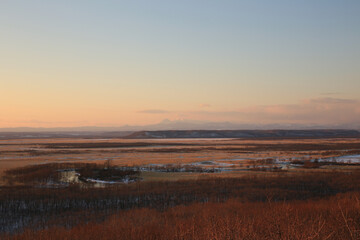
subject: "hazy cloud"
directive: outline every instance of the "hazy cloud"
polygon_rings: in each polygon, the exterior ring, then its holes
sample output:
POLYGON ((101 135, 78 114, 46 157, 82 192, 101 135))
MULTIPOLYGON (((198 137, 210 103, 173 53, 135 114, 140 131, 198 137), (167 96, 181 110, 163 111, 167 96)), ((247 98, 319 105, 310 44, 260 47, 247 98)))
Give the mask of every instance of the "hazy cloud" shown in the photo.
POLYGON ((206 103, 200 104, 200 107, 203 108, 207 108, 211 107, 211 105, 206 103))
POLYGON ((146 110, 138 111, 138 113, 153 114, 165 114, 170 113, 170 111, 158 109, 150 109, 146 110))
POLYGON ((87 125, 90 123, 87 121, 46 121, 34 119, 26 120, 14 120, 2 119, 0 120, 1 126, 0 125, 1 128, 14 127, 42 127, 46 128, 48 127, 67 126, 82 126, 87 125))
POLYGON ((355 99, 349 99, 331 98, 327 97, 325 98, 307 99, 295 104, 264 105, 248 107, 231 111, 199 111, 188 113, 189 116, 193 116, 197 119, 210 119, 213 121, 226 121, 248 123, 300 123, 323 124, 342 124, 360 122, 360 101, 355 99))
POLYGON ((330 96, 337 95, 341 94, 341 92, 326 92, 319 94, 325 96, 330 96))
POLYGON ((3 119, 0 119, 0 122, 9 123, 14 124, 12 123, 21 124, 42 124, 46 125, 51 124, 86 124, 89 122, 87 121, 45 121, 33 119, 31 120, 15 120, 11 121, 3 119))
MULTIPOLYGON (((327 125, 340 125, 355 123, 360 123, 360 100, 356 99, 351 99, 327 97, 321 98, 306 99, 294 104, 284 104, 262 105, 249 106, 236 109, 232 109, 228 111, 215 110, 207 104, 202 104, 203 107, 197 111, 172 111, 160 109, 147 109, 135 112, 141 114, 149 114, 148 118, 152 118, 153 122, 165 117, 171 120, 178 119, 191 119, 196 121, 217 122, 225 122, 251 124, 304 124, 327 125)), ((67 122, 55 122, 36 120, 37 119, 20 121, 20 119, 10 121, 2 118, 0 122, 3 127, 12 126, 39 126, 44 127, 55 126, 67 126, 71 125, 75 126, 86 125, 99 126, 98 122, 79 121, 67 122)), ((116 123, 113 124, 107 123, 106 126, 117 125, 116 123)))

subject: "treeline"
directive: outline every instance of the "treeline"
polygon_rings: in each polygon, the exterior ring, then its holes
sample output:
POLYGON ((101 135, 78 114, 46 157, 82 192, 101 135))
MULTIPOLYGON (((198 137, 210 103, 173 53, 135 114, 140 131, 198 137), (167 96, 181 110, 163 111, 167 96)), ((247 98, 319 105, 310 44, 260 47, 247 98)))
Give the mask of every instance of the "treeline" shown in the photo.
POLYGON ((62 172, 70 170, 77 171, 84 182, 89 178, 94 179, 113 181, 121 180, 126 177, 136 180, 140 172, 132 167, 119 167, 113 166, 111 160, 106 160, 103 164, 91 163, 55 163, 31 165, 12 169, 6 170, 2 179, 9 185, 19 184, 35 186, 40 184, 45 185, 49 185, 49 183, 61 183, 62 172))
POLYGON ((286 240, 290 239, 297 240, 309 239, 318 240, 360 239, 360 193, 338 194, 330 199, 284 202, 242 202, 237 199, 231 199, 221 203, 197 203, 186 206, 179 206, 170 208, 163 212, 152 209, 144 208, 118 212, 102 222, 91 222, 84 224, 80 224, 71 228, 66 228, 58 226, 43 230, 28 229, 21 234, 13 236, 4 236, 4 239, 22 239, 26 240, 35 239, 51 239, 55 240, 78 239, 109 239, 144 240, 150 239, 163 240, 173 239, 178 240, 186 239, 203 240, 215 239, 252 240, 286 240))
POLYGON ((242 178, 206 178, 197 180, 169 182, 140 182, 103 188, 84 188, 76 185, 65 188, 37 188, 29 186, 15 187, 8 186, 0 188, 0 231, 13 233, 22 230, 26 227, 32 227, 36 230, 51 227, 54 222, 60 223, 57 219, 63 219, 63 225, 70 226, 92 220, 91 216, 101 215, 105 217, 117 210, 123 210, 137 208, 152 208, 162 211, 173 206, 190 204, 196 202, 223 202, 229 199, 234 198, 244 202, 263 202, 270 201, 274 202, 296 200, 317 199, 351 191, 360 191, 360 171, 350 172, 321 172, 290 174, 283 173, 261 174, 248 175, 242 178), (87 214, 75 214, 83 211, 87 214))

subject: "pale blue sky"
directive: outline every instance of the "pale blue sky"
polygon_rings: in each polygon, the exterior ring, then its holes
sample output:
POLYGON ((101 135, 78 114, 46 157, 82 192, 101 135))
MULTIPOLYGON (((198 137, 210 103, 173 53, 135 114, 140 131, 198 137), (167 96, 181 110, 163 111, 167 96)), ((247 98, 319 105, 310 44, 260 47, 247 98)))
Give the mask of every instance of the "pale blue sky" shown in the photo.
MULTIPOLYGON (((0 2, 0 99, 1 103, 0 126, 21 126, 32 120, 47 122, 57 126, 56 122, 69 122, 63 125, 75 125, 85 122, 97 125, 145 124, 159 121, 163 118, 195 118, 199 120, 226 120, 240 122, 247 122, 246 114, 218 119, 205 114, 201 117, 193 113, 202 111, 206 105, 206 112, 242 112, 246 109, 260 109, 265 106, 277 106, 300 105, 311 99, 328 98, 360 100, 360 1, 321 0, 315 1, 204 1, 156 1, 55 1, 5 0, 0 2), (143 114, 147 110, 163 110, 162 114, 143 114)), ((349 122, 357 121, 357 115, 349 112, 349 122)), ((312 119, 313 123, 323 119, 312 119)))

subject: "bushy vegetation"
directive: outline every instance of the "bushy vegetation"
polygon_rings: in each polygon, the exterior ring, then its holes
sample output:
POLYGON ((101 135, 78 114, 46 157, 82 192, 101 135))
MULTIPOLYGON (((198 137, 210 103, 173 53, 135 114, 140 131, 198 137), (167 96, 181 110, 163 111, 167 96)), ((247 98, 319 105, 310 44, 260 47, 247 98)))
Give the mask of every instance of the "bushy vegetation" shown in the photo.
POLYGON ((121 239, 132 240, 145 239, 175 239, 194 239, 198 240, 219 239, 229 239, 268 240, 296 239, 300 240, 307 239, 327 239, 331 240, 346 239, 360 239, 360 211, 359 194, 352 193, 338 195, 329 199, 286 202, 242 202, 237 199, 231 199, 221 203, 197 203, 187 206, 179 206, 170 208, 163 212, 152 209, 144 208, 118 212, 102 222, 90 222, 86 224, 81 224, 69 229, 62 227, 53 227, 49 229, 39 230, 28 229, 21 234, 5 238, 10 239, 121 239))
MULTIPOLYGON (((234 198, 239 202, 251 202, 255 208, 257 203, 261 207, 264 202, 278 203, 283 202, 291 203, 292 201, 321 199, 341 193, 360 191, 360 172, 354 170, 350 172, 280 173, 246 175, 241 178, 223 178, 207 177, 194 180, 167 182, 140 182, 124 185, 118 185, 101 188, 85 188, 79 185, 71 185, 66 188, 49 188, 29 186, 9 186, 0 188, 0 232, 7 233, 20 233, 26 228, 33 229, 27 231, 34 231, 59 226, 70 228, 83 225, 95 221, 95 227, 118 210, 121 217, 125 210, 144 208, 154 209, 158 211, 166 211, 176 206, 183 206, 195 203, 222 203, 234 198)), ((154 229, 158 228, 158 222, 153 222, 154 229)), ((67 234, 67 230, 60 230, 67 234)), ((35 234, 45 233, 41 231, 35 234)), ((254 220, 248 219, 249 223, 254 220)), ((142 210, 146 212, 153 210, 142 210)), ((329 207, 328 211, 332 211, 329 207)))
POLYGON ((85 182, 89 179, 94 179, 108 181, 120 181, 125 178, 135 180, 138 178, 139 172, 133 169, 125 168, 119 168, 112 165, 111 161, 107 161, 103 164, 87 163, 57 163, 43 164, 31 165, 23 167, 12 169, 5 171, 3 178, 8 185, 20 184, 31 185, 38 185, 40 184, 45 185, 51 183, 59 183, 61 180, 61 171, 72 170, 76 171, 79 175, 79 179, 85 182))
POLYGON ((319 168, 323 166, 360 166, 360 164, 358 163, 354 163, 348 162, 350 163, 342 162, 336 162, 335 158, 333 161, 329 160, 323 161, 325 160, 319 161, 319 159, 315 159, 313 160, 293 160, 289 163, 297 165, 300 167, 307 169, 315 168, 319 168))
POLYGON ((220 169, 212 168, 207 168, 196 166, 189 164, 168 164, 164 165, 150 165, 143 167, 134 167, 134 169, 141 170, 151 171, 162 172, 187 172, 206 173, 211 173, 218 172, 222 171, 220 169))

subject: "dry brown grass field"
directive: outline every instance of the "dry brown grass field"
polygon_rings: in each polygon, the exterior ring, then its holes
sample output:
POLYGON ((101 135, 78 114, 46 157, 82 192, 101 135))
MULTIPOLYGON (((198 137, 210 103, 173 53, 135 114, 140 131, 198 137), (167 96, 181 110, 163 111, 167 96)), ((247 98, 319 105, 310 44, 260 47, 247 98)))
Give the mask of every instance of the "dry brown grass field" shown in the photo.
POLYGON ((234 198, 222 203, 197 203, 186 206, 177 206, 162 212, 146 208, 129 210, 114 214, 101 223, 94 222, 78 225, 69 229, 62 227, 53 227, 49 229, 36 231, 28 230, 10 239, 116 239, 200 239, 204 240, 211 239, 247 239, 251 240, 264 239, 360 239, 360 215, 359 194, 346 194, 323 200, 284 202, 271 202, 243 203, 234 198))
POLYGON ((112 139, 73 139, 13 139, 0 141, 0 172, 1 176, 0 197, 0 237, 6 239, 360 239, 360 138, 305 139, 174 139, 148 140, 112 139))
POLYGON ((226 139, 169 139, 151 140, 147 139, 141 140, 119 139, 30 139, 0 140, 0 173, 7 169, 34 164, 41 164, 59 162, 102 162, 110 159, 116 165, 176 164, 210 162, 214 166, 230 164, 237 165, 228 167, 240 168, 249 164, 253 164, 254 160, 271 158, 284 162, 298 159, 307 160, 360 154, 360 139, 354 138, 312 139, 272 139, 268 140, 226 139))

